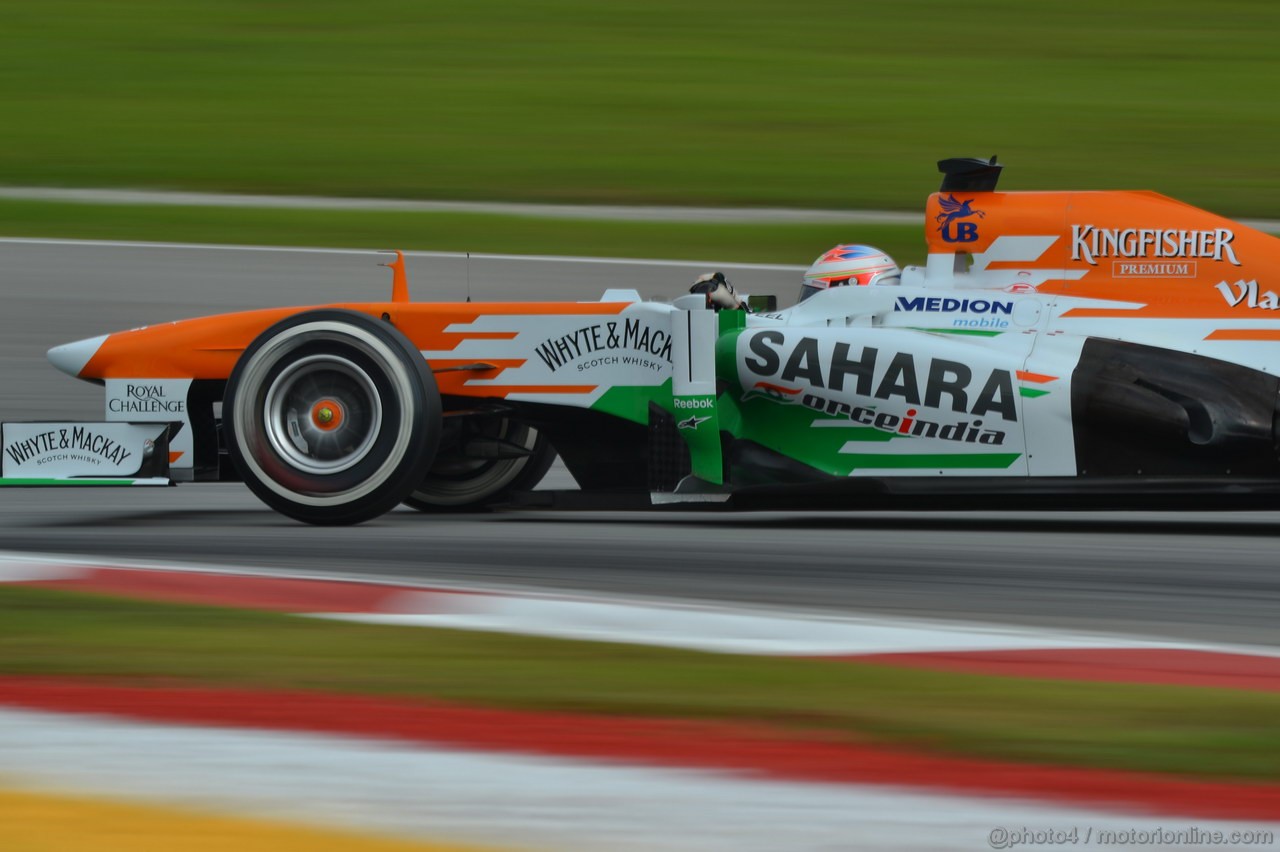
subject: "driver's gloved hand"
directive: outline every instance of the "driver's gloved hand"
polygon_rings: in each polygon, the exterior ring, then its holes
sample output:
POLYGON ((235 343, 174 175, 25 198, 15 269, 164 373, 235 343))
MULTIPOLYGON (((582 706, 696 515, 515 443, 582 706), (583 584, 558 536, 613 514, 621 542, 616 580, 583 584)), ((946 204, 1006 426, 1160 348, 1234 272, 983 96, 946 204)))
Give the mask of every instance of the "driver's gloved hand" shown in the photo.
POLYGON ((737 294, 733 286, 721 272, 702 274, 694 283, 690 289, 690 293, 697 294, 704 294, 707 300, 707 306, 716 310, 724 308, 733 310, 746 309, 745 303, 737 294))

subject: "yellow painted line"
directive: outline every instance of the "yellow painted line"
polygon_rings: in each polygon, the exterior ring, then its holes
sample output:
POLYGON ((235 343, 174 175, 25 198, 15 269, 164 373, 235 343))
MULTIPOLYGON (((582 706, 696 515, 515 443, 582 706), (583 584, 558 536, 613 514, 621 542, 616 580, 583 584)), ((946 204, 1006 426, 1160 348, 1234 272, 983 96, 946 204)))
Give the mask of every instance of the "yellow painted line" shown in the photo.
POLYGON ((349 832, 232 817, 216 816, 161 806, 117 803, 72 796, 0 790, 0 835, 4 852, 172 852, 380 852, 495 852, 491 848, 443 843, 405 841, 373 837, 349 832))

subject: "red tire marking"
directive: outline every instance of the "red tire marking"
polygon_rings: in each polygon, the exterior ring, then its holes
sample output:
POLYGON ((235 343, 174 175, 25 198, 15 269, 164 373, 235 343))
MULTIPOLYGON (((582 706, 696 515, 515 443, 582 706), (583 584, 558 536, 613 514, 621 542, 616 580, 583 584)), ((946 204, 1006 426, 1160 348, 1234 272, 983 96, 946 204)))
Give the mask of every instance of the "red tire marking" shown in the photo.
POLYGON ((371 613, 396 611, 394 599, 409 592, 414 595, 415 611, 459 611, 465 598, 475 596, 472 592, 435 592, 425 589, 363 583, 215 573, 194 573, 140 569, 100 568, 90 570, 81 578, 26 582, 21 585, 122 596, 158 601, 269 610, 292 613, 371 613), (439 604, 450 600, 451 606, 421 607, 416 604, 430 604, 433 600, 439 604))

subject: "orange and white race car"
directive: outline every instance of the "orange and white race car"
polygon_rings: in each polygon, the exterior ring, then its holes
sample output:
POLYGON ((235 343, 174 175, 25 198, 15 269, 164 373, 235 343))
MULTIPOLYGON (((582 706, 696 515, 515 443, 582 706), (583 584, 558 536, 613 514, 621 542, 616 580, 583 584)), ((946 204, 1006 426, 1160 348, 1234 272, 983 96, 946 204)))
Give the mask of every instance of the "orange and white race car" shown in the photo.
POLYGON ((1018 506, 1142 501, 1164 505, 1280 505, 1280 241, 1257 230, 1151 192, 998 192, 995 159, 941 161, 942 189, 929 198, 926 217, 927 263, 865 286, 833 286, 784 310, 733 311, 698 293, 667 303, 642 301, 634 291, 610 290, 596 302, 418 303, 409 299, 402 255, 396 260, 390 301, 232 313, 109 334, 56 347, 48 355, 60 371, 105 385, 105 420, 100 423, 10 423, 3 426, 3 484, 159 482, 243 479, 266 503, 289 516, 313 523, 355 523, 405 502, 424 510, 476 509, 537 485, 557 451, 584 492, 632 493, 654 503, 689 500, 745 506, 932 505, 983 500, 1018 506))

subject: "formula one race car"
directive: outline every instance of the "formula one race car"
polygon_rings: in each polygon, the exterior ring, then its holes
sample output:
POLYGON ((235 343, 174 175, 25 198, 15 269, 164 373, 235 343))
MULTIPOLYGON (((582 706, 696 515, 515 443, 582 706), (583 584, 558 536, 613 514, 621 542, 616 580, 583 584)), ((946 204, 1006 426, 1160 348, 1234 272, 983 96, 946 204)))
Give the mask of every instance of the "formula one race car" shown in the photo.
POLYGON ((719 310, 701 293, 666 303, 642 302, 634 291, 608 290, 597 303, 411 303, 400 256, 390 301, 234 313, 121 332, 55 347, 48 357, 61 371, 106 385, 106 423, 5 424, 2 445, 5 483, 244 480, 265 503, 293 518, 320 524, 357 523, 405 502, 424 510, 480 508, 534 488, 558 451, 584 493, 632 493, 651 503, 726 501, 736 506, 1083 505, 1141 499, 1148 505, 1280 505, 1280 294, 1280 241, 1256 230, 1150 192, 995 192, 1000 166, 993 160, 943 160, 943 185, 926 207, 927 263, 877 285, 831 287, 784 310, 719 310))

